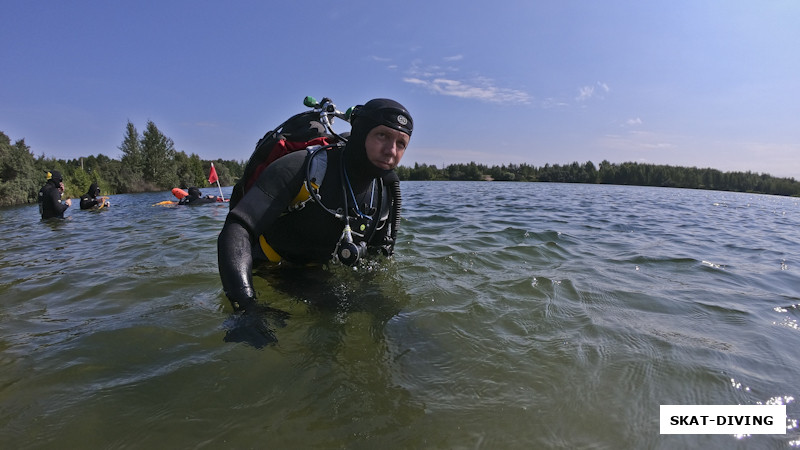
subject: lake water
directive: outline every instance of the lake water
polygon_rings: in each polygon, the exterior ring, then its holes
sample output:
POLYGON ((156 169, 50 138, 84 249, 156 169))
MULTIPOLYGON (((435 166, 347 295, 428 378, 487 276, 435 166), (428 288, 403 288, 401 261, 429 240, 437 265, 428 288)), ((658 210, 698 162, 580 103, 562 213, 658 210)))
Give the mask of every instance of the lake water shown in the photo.
POLYGON ((216 261, 216 238, 228 212, 225 204, 188 207, 152 206, 171 197, 170 192, 114 196, 109 209, 90 212, 69 208, 65 222, 40 222, 36 205, 0 209, 0 444, 4 448, 417 448, 475 449, 586 448, 600 449, 745 448, 800 448, 800 240, 800 199, 735 193, 617 186, 482 182, 403 182, 403 217, 396 257, 350 269, 339 266, 311 272, 260 267, 255 282, 261 300, 290 315, 283 321, 270 317, 278 343, 261 349, 223 340, 236 319, 221 290, 216 261), (786 435, 659 435, 660 404, 787 405, 786 435))

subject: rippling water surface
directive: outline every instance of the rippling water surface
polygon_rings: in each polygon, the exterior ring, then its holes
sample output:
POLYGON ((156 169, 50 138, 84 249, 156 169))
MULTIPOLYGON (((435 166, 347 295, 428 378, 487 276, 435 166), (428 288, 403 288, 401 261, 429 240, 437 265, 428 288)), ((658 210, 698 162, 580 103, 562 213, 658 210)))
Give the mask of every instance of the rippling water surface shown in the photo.
POLYGON ((791 198, 719 192, 632 187, 530 183, 404 182, 403 223, 394 260, 370 262, 353 271, 339 266, 311 272, 260 267, 255 282, 261 299, 290 316, 270 318, 279 343, 262 349, 222 340, 235 320, 216 273, 216 237, 226 217, 227 206, 169 207, 152 205, 171 198, 169 193, 114 196, 108 210, 86 212, 71 207, 62 223, 40 223, 36 206, 0 209, 0 444, 5 448, 660 448, 800 448, 800 382, 800 200, 791 198), (787 435, 659 436, 659 404, 762 404, 787 404, 787 435))

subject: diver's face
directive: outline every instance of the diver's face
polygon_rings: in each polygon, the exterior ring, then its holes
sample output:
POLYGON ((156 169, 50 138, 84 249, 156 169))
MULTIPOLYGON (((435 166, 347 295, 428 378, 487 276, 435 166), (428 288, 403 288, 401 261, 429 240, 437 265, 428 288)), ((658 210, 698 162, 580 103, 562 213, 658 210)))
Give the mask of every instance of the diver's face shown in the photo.
POLYGON ((397 167, 410 140, 410 136, 402 132, 393 129, 384 125, 380 125, 370 130, 365 141, 366 155, 370 162, 375 166, 384 170, 390 170, 397 167))

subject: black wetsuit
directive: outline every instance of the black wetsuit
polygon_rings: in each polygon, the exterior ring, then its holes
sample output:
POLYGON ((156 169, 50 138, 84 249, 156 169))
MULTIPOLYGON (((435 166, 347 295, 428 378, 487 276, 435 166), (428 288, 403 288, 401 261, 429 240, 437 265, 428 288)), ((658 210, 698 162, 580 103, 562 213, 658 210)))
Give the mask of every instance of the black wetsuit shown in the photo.
POLYGON ((59 186, 52 180, 48 180, 38 193, 38 201, 39 203, 41 216, 43 220, 53 218, 64 218, 64 213, 67 209, 68 205, 61 202, 61 194, 59 186))
POLYGON ((196 186, 188 189, 188 195, 179 200, 179 205, 196 205, 210 203, 216 203, 217 199, 212 196, 203 196, 200 190, 196 186))
POLYGON ((217 199, 214 197, 208 197, 196 196, 188 195, 180 200, 178 204, 185 205, 195 205, 211 203, 217 203, 217 199))
MULTIPOLYGON (((310 154, 305 151, 297 151, 279 159, 266 168, 252 187, 229 214, 218 239, 219 269, 224 289, 235 309, 246 308, 255 298, 252 280, 253 259, 265 258, 258 240, 262 235, 267 243, 283 260, 293 263, 324 263, 330 261, 342 236, 345 221, 335 217, 315 201, 309 201, 303 209, 289 212, 289 206, 300 191, 306 177, 306 165, 310 154)), ((391 226, 390 213, 395 196, 389 190, 396 189, 399 196, 398 179, 393 171, 377 174, 369 170, 359 170, 358 164, 345 159, 345 150, 339 146, 327 151, 327 168, 319 193, 324 207, 333 211, 344 211, 346 194, 354 243, 366 242, 371 249, 385 246, 389 240, 391 226), (360 212, 371 217, 372 221, 358 216, 342 170, 344 165, 347 169, 347 177, 360 212)))
POLYGON ((90 209, 102 204, 101 203, 101 200, 97 199, 97 194, 99 196, 100 190, 97 183, 92 183, 87 193, 80 197, 80 210, 90 209))

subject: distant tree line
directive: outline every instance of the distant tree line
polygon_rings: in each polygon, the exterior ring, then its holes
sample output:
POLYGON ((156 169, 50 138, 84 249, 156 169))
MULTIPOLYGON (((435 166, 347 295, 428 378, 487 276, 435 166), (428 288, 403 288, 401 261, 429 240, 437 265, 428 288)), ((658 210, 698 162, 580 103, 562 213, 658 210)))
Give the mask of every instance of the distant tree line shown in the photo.
MULTIPOLYGON (((0 130, 0 206, 35 203, 38 191, 45 182, 47 171, 58 170, 64 177, 67 197, 76 198, 86 193, 91 183, 97 182, 103 195, 168 190, 174 187, 206 186, 211 163, 214 163, 221 185, 231 186, 243 175, 246 161, 224 160, 201 160, 198 155, 176 150, 173 141, 162 133, 152 121, 148 121, 141 136, 130 120, 126 126, 122 142, 118 148, 122 154, 119 160, 101 154, 66 161, 43 156, 35 157, 22 138, 12 144, 9 137, 0 130)), ((401 180, 441 180, 549 182, 633 185, 720 190, 791 196, 800 196, 800 183, 793 178, 780 178, 749 172, 722 172, 717 169, 646 164, 631 162, 617 164, 604 160, 597 168, 591 161, 581 164, 577 162, 567 165, 549 164, 539 167, 527 164, 511 164, 491 167, 473 162, 453 164, 441 169, 424 164, 415 164, 413 168, 401 166, 396 171, 401 180)))
POLYGON ((207 179, 213 161, 221 186, 233 185, 244 173, 245 161, 225 160, 202 160, 198 155, 176 150, 173 141, 160 132, 152 121, 148 121, 144 132, 140 135, 132 123, 128 121, 122 143, 118 148, 122 153, 121 159, 113 159, 102 154, 68 160, 48 158, 43 155, 36 158, 23 139, 13 142, 4 132, 0 131, 0 206, 36 203, 39 189, 45 184, 47 171, 57 170, 62 173, 66 188, 65 197, 77 198, 86 193, 93 182, 97 182, 103 195, 168 190, 176 187, 209 186, 207 179))
POLYGON ((441 169, 424 164, 415 164, 413 168, 402 166, 396 170, 401 180, 446 180, 477 181, 481 180, 610 184, 684 188, 758 193, 788 196, 800 196, 800 183, 793 178, 779 178, 751 172, 723 172, 716 169, 647 164, 628 162, 617 164, 604 160, 597 168, 591 161, 581 164, 577 162, 567 165, 549 164, 539 167, 526 164, 513 164, 490 167, 472 162, 468 164, 453 164, 441 169))

